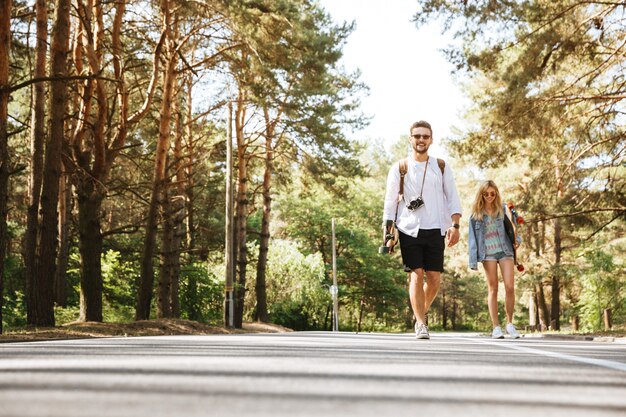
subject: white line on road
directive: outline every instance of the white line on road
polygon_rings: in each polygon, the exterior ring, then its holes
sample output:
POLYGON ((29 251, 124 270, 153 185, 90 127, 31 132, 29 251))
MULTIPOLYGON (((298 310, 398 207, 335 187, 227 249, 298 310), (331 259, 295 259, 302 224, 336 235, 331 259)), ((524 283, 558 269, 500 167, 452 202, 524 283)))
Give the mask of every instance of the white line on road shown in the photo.
POLYGON ((620 371, 626 371, 626 364, 619 362, 601 359, 589 358, 578 356, 555 352, 548 351, 520 346, 516 344, 510 343, 493 342, 491 341, 477 339, 459 338, 466 341, 474 342, 517 350, 522 352, 546 356, 566 360, 594 365, 620 371))

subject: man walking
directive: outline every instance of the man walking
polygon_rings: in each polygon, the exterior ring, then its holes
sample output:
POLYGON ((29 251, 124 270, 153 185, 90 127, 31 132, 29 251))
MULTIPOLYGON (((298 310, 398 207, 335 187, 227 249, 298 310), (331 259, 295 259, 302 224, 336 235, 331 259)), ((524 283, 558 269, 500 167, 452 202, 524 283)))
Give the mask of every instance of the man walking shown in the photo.
MULTIPOLYGON (((388 174, 383 217, 387 233, 391 233, 394 223, 398 231, 402 258, 405 270, 409 276, 409 293, 411 305, 416 320, 415 330, 417 339, 429 339, 428 328, 425 321, 425 316, 439 289, 443 266, 445 245, 452 247, 458 242, 461 212, 461 207, 452 171, 443 160, 428 156, 428 150, 433 141, 431 124, 424 121, 418 121, 411 126, 409 140, 412 150, 408 158, 394 163, 388 174)), ((389 240, 385 243, 393 252, 393 241, 389 240)))

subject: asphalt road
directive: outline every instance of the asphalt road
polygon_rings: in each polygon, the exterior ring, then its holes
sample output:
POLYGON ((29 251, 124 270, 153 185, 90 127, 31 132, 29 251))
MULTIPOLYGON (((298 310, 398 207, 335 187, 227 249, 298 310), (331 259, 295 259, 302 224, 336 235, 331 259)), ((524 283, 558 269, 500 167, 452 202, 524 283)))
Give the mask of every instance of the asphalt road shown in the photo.
POLYGON ((181 416, 430 416, 626 416, 626 344, 571 340, 528 339, 494 341, 476 334, 431 333, 431 340, 417 340, 411 334, 373 334, 297 332, 278 334, 219 335, 119 338, 0 344, 0 416, 130 416, 134 417, 181 416))

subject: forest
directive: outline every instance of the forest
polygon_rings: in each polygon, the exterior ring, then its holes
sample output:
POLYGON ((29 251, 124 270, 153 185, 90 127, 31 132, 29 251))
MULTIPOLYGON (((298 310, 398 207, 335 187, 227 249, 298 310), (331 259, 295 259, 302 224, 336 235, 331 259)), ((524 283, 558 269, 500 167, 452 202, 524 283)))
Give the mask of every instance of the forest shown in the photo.
MULTIPOLYGON (((407 155, 408 131, 388 150, 381 139, 363 139, 353 134, 369 122, 359 105, 368 87, 341 65, 342 49, 354 28, 353 22, 337 24, 315 0, 0 0, 0 331, 23 327, 52 327, 75 321, 112 322, 172 318, 223 324, 229 307, 233 310, 232 326, 239 329, 244 321, 276 323, 295 330, 331 330, 332 318, 333 249, 330 222, 336 221, 336 263, 340 330, 402 332, 412 328, 406 278, 398 255, 380 255, 382 210, 387 173, 393 162, 407 155)), ((465 125, 447 138, 433 137, 447 149, 463 205, 460 243, 447 251, 442 286, 428 316, 431 329, 486 330, 490 327, 483 273, 468 270, 467 238, 470 204, 481 179, 494 179, 508 202, 513 203, 525 222, 518 228, 523 240, 518 256, 525 269, 516 273, 516 319, 522 330, 595 331, 626 326, 626 41, 626 2, 559 0, 500 1, 482 0, 460 1, 416 0, 414 25, 437 21, 455 40, 444 53, 471 104, 464 115, 465 125)))

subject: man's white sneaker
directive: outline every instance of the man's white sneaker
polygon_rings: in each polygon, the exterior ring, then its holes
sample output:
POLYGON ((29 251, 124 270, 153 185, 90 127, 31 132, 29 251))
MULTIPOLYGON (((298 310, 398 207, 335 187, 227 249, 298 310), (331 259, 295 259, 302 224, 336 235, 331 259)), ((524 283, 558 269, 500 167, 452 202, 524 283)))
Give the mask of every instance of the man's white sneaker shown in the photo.
POLYGON ((508 323, 506 326, 506 330, 509 335, 513 338, 516 339, 520 338, 520 334, 517 331, 515 325, 511 324, 513 323, 508 323))
POLYGON ((492 338, 495 339, 503 339, 504 337, 502 330, 500 326, 497 326, 493 329, 492 334, 492 338))
POLYGON ((429 335, 428 328, 426 325, 422 324, 420 325, 416 324, 415 328, 416 332, 416 338, 419 339, 430 339, 429 335))

